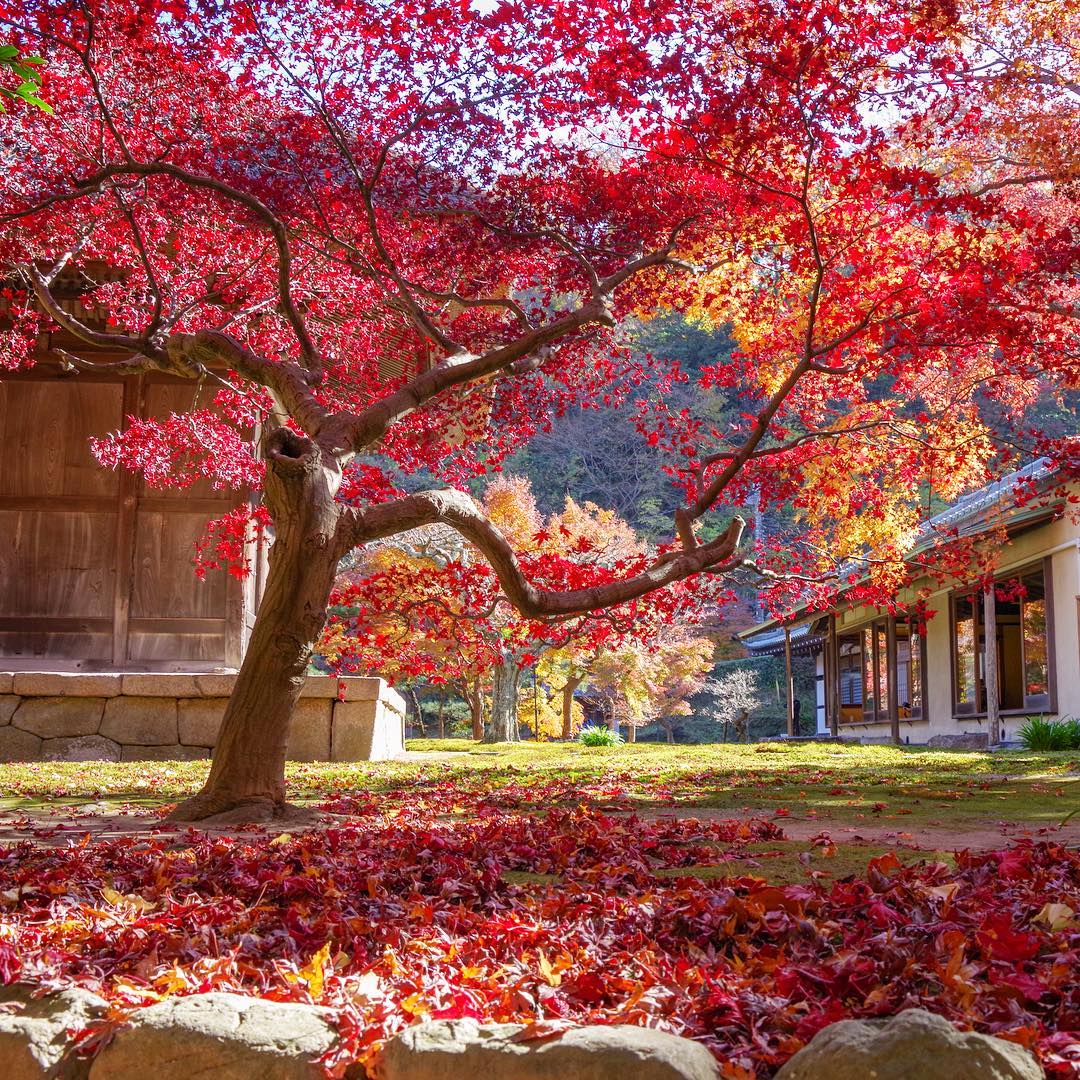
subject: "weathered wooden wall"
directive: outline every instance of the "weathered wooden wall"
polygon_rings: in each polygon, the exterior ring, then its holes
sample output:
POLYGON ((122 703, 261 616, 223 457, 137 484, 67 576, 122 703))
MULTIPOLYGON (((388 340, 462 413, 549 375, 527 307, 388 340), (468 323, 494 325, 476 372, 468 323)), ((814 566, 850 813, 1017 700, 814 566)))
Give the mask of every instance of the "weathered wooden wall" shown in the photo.
POLYGON ((57 364, 42 363, 27 371, 5 374, 0 381, 0 443, 4 448, 0 481, 0 666, 144 670, 210 670, 238 666, 255 601, 254 585, 246 589, 226 574, 213 573, 200 583, 192 569, 193 544, 208 521, 236 505, 236 497, 203 481, 183 490, 151 489, 129 472, 104 470, 90 454, 88 439, 125 427, 128 417, 162 416, 190 409, 197 389, 193 383, 156 374, 125 378, 88 372, 65 374, 57 364))

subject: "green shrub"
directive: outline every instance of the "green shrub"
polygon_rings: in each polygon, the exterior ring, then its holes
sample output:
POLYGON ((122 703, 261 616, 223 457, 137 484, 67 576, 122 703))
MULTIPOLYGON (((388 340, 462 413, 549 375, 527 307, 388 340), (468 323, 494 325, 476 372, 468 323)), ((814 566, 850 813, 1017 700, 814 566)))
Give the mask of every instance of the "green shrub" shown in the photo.
POLYGON ((608 747, 620 745, 624 741, 622 735, 617 731, 604 727, 599 727, 588 725, 582 728, 578 735, 578 740, 583 746, 592 747, 608 747))
POLYGON ((1027 750, 1055 751, 1080 749, 1080 721, 1073 718, 1065 718, 1061 720, 1049 720, 1042 717, 1029 717, 1018 731, 1018 737, 1027 750))

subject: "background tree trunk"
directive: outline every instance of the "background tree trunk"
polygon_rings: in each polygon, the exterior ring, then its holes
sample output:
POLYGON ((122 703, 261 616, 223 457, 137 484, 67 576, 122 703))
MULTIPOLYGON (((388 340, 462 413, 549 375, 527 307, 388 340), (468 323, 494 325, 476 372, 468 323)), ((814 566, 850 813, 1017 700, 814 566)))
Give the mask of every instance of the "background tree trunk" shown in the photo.
POLYGON ((408 694, 413 706, 416 718, 416 723, 420 730, 421 738, 427 738, 427 733, 420 701, 416 693, 415 689, 409 689, 408 694))
POLYGON ((220 728, 209 776, 201 792, 177 806, 170 817, 180 821, 250 822, 295 815, 296 809, 286 805, 284 769, 293 709, 303 687, 308 661, 325 623, 327 606, 338 562, 335 537, 340 511, 333 499, 341 474, 332 458, 328 463, 310 441, 282 427, 271 432, 263 444, 267 463, 265 499, 277 531, 269 553, 269 572, 252 635, 220 728))
POLYGON ((561 690, 562 699, 561 704, 562 732, 561 737, 565 742, 573 738, 573 701, 574 693, 583 680, 582 676, 570 677, 561 690))
POLYGON ((636 725, 632 723, 628 723, 627 726, 628 730, 627 735, 627 741, 630 743, 636 743, 636 739, 637 729, 636 725))
POLYGON ((445 739, 445 721, 444 717, 446 701, 445 692, 440 692, 437 717, 438 738, 445 739))
POLYGON ((506 658, 494 671, 492 694, 491 723, 488 731, 484 738, 485 742, 519 742, 517 709, 518 701, 518 693, 523 671, 512 658, 506 658))
POLYGON ((484 694, 480 685, 478 676, 470 682, 461 681, 454 684, 456 688, 468 706, 470 714, 471 738, 476 741, 482 741, 484 734, 484 694))

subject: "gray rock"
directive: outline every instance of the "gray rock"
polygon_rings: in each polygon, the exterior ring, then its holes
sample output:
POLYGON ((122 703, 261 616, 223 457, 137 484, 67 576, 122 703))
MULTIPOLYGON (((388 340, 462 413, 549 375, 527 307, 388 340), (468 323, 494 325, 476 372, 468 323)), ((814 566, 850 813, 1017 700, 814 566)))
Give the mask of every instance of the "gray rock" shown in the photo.
POLYGON ((404 751, 401 717, 382 700, 360 700, 334 703, 331 745, 331 760, 338 762, 393 759, 404 751))
POLYGON ((0 696, 0 725, 5 725, 10 723, 12 716, 21 703, 21 696, 6 694, 0 696))
POLYGON ((88 761, 92 760, 115 761, 120 760, 121 748, 116 742, 99 735, 89 735, 76 737, 47 739, 42 743, 41 756, 43 760, 64 761, 88 761))
POLYGON ((14 726, 44 738, 73 737, 93 734, 98 731, 106 699, 102 697, 51 697, 25 697, 14 715, 12 722, 14 726))
POLYGON ((182 744, 203 747, 213 747, 216 743, 219 730, 228 699, 224 698, 196 698, 178 700, 179 716, 179 740, 182 744))
POLYGON ((1029 1052, 1017 1044, 978 1033, 959 1031, 944 1019, 921 1009, 911 1009, 884 1020, 851 1020, 838 1022, 823 1029, 778 1071, 775 1080, 967 1080, 1042 1080, 1043 1071, 1029 1052))
POLYGON ((989 747, 989 735, 984 732, 968 732, 949 735, 937 735, 930 738, 927 743, 927 747, 942 749, 985 750, 989 747))
POLYGON ((293 761, 330 761, 332 701, 327 699, 309 698, 298 701, 294 711, 288 740, 287 759, 293 761))
POLYGON ((716 1080, 719 1074, 716 1060, 701 1044, 659 1031, 627 1025, 580 1027, 553 1038, 516 1042, 512 1040, 524 1027, 516 1024, 479 1024, 472 1019, 431 1021, 412 1026, 388 1042, 379 1060, 377 1074, 380 1080, 528 1080, 706 1080, 716 1080))
POLYGON ((14 984, 0 989, 0 1061, 4 1080, 41 1080, 46 1077, 61 1080, 82 1080, 89 1075, 90 1060, 75 1056, 70 1031, 78 1031, 105 1015, 108 1007, 104 1000, 83 989, 73 988, 38 998, 32 998, 32 987, 26 984, 14 984))
POLYGON ((0 728, 0 762, 28 761, 40 760, 42 739, 34 734, 9 725, 0 728))
POLYGON ((337 1035, 326 1018, 326 1011, 317 1007, 272 1001, 232 994, 215 992, 166 1000, 132 1013, 128 1027, 121 1028, 93 1062, 89 1080, 190 1080, 194 1077, 212 1077, 216 1080, 314 1080, 325 1075, 316 1062, 333 1044, 337 1035))
MULTIPOLYGON (((178 744, 178 709, 176 699, 140 696, 110 698, 106 704, 100 730, 101 734, 121 744, 158 745, 178 744)), ((15 714, 17 723, 20 714, 15 714)))

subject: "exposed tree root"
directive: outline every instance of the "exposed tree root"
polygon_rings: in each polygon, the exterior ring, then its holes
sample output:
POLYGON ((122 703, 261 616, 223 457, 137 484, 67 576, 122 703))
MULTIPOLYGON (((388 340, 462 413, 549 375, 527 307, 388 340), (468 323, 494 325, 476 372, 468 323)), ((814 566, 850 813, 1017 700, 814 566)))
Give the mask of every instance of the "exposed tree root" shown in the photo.
POLYGON ((171 822, 189 824, 205 827, 286 822, 299 825, 313 825, 318 823, 320 816, 316 810, 265 797, 256 796, 241 798, 211 793, 200 793, 179 804, 164 820, 171 822))

